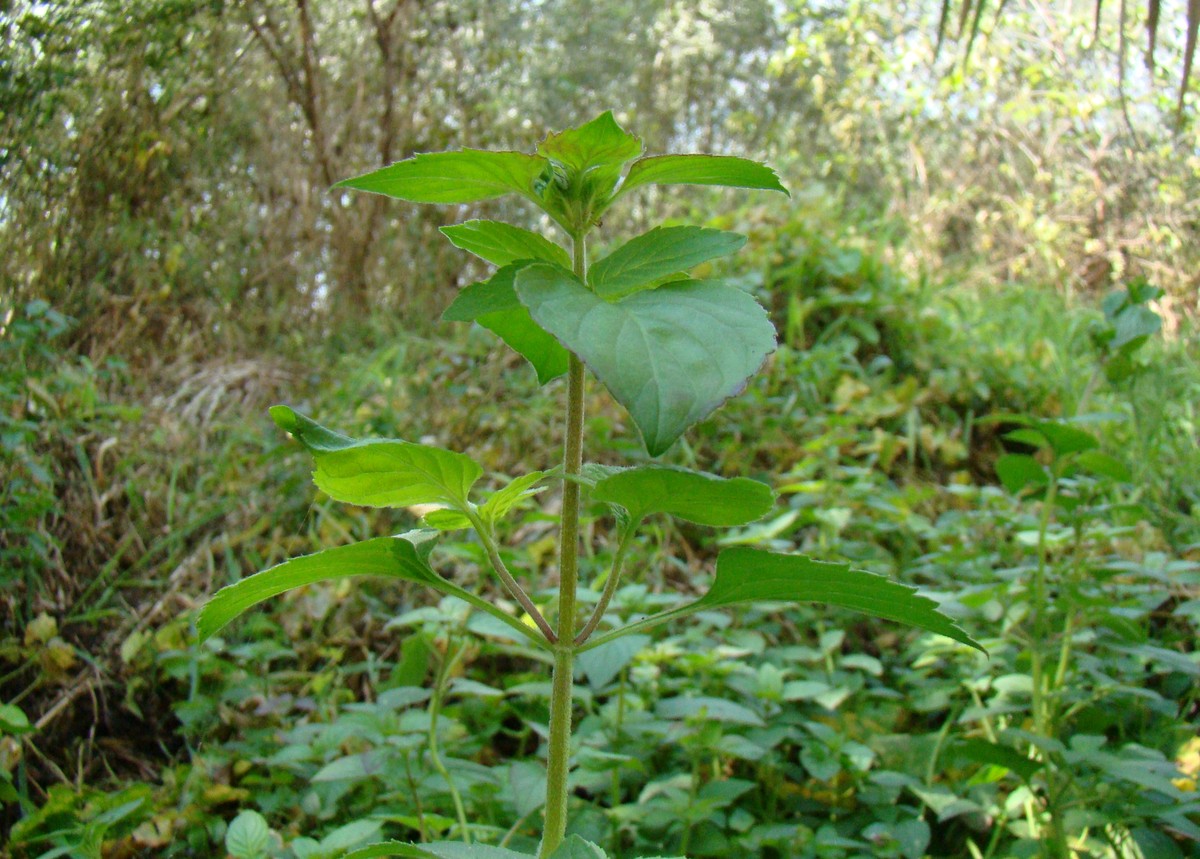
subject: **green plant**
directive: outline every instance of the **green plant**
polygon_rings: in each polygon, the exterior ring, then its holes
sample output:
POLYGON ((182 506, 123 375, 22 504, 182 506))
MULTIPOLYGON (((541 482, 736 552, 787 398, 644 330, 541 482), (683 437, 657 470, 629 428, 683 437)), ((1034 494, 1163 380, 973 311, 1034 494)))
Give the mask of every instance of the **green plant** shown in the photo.
MULTIPOLYGON (((651 457, 661 456, 692 426, 742 389, 775 347, 775 331, 755 299, 735 285, 689 278, 688 270, 741 248, 743 236, 696 226, 657 227, 620 245, 592 264, 588 239, 612 204, 643 185, 697 184, 784 191, 773 170, 737 157, 698 155, 643 156, 642 144, 606 113, 587 124, 546 137, 534 155, 476 150, 422 154, 341 185, 420 203, 464 204, 516 193, 546 214, 569 240, 569 249, 544 236, 498 221, 476 220, 442 229, 452 243, 499 267, 490 279, 467 286, 445 312, 445 319, 480 322, 528 360, 543 383, 567 376, 562 467, 518 476, 477 504, 470 496, 484 469, 465 454, 401 440, 359 440, 331 431, 284 405, 271 408, 272 418, 314 456, 316 485, 339 501, 366 506, 406 508, 424 504, 427 529, 341 546, 285 562, 220 590, 199 614, 198 631, 206 639, 243 611, 272 596, 307 583, 371 574, 427 585, 488 615, 548 655, 553 663, 542 858, 603 857, 601 849, 577 836, 566 837, 575 658, 622 638, 698 612, 756 601, 819 601, 918 626, 974 647, 980 646, 915 589, 842 564, 736 546, 721 553, 709 591, 697 600, 623 624, 608 611, 641 523, 660 514, 711 527, 743 526, 765 515, 774 505, 774 492, 763 483, 654 464, 622 468, 583 464, 585 366, 628 412, 651 457), (550 481, 562 482, 557 596, 542 604, 508 571, 497 538, 497 522, 550 481), (437 574, 429 561, 439 533, 473 530, 505 590, 525 614, 517 618, 504 601, 487 599, 437 574), (609 569, 596 576, 596 604, 584 613, 580 598, 580 518, 583 493, 612 512, 616 545, 609 569)), ((350 854, 363 857, 380 855, 502 857, 521 855, 497 847, 471 846, 472 830, 463 826, 464 845, 380 845, 350 854)))

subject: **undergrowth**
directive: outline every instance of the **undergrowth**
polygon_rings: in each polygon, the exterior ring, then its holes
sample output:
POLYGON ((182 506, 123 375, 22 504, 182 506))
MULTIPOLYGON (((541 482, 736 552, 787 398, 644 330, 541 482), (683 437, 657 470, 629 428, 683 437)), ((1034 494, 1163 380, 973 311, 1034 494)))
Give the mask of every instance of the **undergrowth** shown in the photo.
MULTIPOLYGON (((751 231, 762 275, 748 284, 771 307, 783 345, 747 394, 712 417, 669 457, 755 477, 774 472, 781 503, 766 519, 720 541, 817 552, 881 570, 941 598, 943 608, 986 637, 990 662, 939 641, 811 609, 709 616, 585 656, 573 789, 583 804, 574 830, 618 855, 770 856, 1037 856, 1033 832, 1052 789, 1080 852, 1111 856, 1197 855, 1197 626, 1200 621, 1200 468, 1194 404, 1200 400, 1200 354, 1193 329, 1147 343, 1139 359, 1150 369, 1117 385, 1096 377, 1099 301, 1069 302, 1050 290, 1011 283, 972 293, 926 278, 903 278, 872 241, 798 220, 774 237, 751 231), (1074 418, 1082 405, 1087 428, 1128 475, 1079 485, 1086 502, 1054 516, 1046 535, 1048 572, 1081 612, 1065 632, 1075 658, 1058 688, 1065 718, 1032 754, 1029 620, 1042 505, 1006 489, 995 473, 999 456, 1030 451, 1010 434, 1019 418, 1074 418)), ((70 321, 39 304, 11 309, 0 340, 4 637, 0 650, 0 791, 10 856, 217 855, 237 813, 254 809, 271 825, 267 856, 327 856, 379 837, 434 838, 453 829, 457 793, 484 839, 520 850, 533 847, 548 687, 535 655, 456 603, 384 588, 312 588, 249 620, 236 635, 194 646, 190 597, 319 546, 405 531, 418 517, 307 501, 307 469, 270 428, 264 407, 285 383, 309 412, 354 415, 354 431, 471 449, 487 470, 532 468, 559 440, 538 435, 555 407, 530 374, 477 329, 459 340, 383 334, 370 354, 330 354, 324 362, 250 356, 136 376, 116 362, 97 367, 59 346, 70 321), (425 749, 437 735, 448 780, 425 749)), ((627 616, 658 608, 705 583, 718 545, 689 526, 662 524, 628 562, 634 577, 613 600, 627 616)), ((547 512, 534 505, 510 528, 508 566, 537 582, 553 558, 547 512)), ((600 461, 631 457, 621 413, 592 391, 587 433, 600 461)), ((455 559, 461 583, 477 582, 487 558, 469 545, 455 559)), ((1061 630, 1067 604, 1054 602, 1047 622, 1061 630)), ((592 517, 599 556, 615 549, 592 517)))

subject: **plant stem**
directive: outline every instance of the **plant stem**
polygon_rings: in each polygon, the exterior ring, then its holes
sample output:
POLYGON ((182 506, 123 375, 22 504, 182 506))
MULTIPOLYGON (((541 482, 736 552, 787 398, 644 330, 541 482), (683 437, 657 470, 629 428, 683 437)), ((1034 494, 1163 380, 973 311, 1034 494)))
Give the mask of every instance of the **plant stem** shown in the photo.
POLYGON ((461 796, 452 776, 440 757, 437 728, 441 709, 453 669, 466 650, 466 646, 462 645, 451 655, 450 649, 453 645, 452 638, 436 678, 429 711, 430 721, 428 744, 432 762, 447 784, 452 797, 463 841, 469 845, 472 841, 461 796))
MULTIPOLYGON (((582 467, 584 367, 579 358, 572 353, 569 360, 567 409, 563 467, 563 495, 561 517, 559 567, 559 613, 551 698, 548 752, 546 818, 538 859, 546 859, 559 847, 565 835, 567 821, 568 777, 572 720, 572 691, 579 548, 579 510, 580 486, 576 479, 582 467)), ((586 239, 582 233, 574 237, 573 270, 580 281, 586 283, 586 239)))
POLYGON ((549 642, 553 644, 557 641, 557 637, 545 618, 508 570, 501 557, 490 528, 474 510, 467 510, 466 515, 483 543, 493 569, 501 579, 508 591, 532 619, 549 642))
POLYGON ((619 584, 623 569, 625 556, 635 530, 637 523, 633 523, 624 530, 620 538, 616 555, 602 594, 591 616, 582 629, 575 637, 574 644, 578 646, 584 643, 596 628, 602 619, 611 601, 619 584))

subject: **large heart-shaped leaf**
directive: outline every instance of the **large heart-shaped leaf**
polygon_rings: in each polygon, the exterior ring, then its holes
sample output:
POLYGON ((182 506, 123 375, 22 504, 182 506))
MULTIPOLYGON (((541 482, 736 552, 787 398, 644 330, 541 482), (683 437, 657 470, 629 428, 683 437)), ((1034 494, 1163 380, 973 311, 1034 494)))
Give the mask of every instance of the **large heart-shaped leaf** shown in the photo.
POLYGON ((440 448, 398 440, 355 440, 329 430, 286 406, 277 405, 270 409, 271 416, 278 426, 292 434, 313 455, 316 465, 314 480, 318 487, 337 500, 355 505, 378 507, 402 507, 430 503, 445 503, 457 509, 467 508, 470 488, 482 474, 482 468, 466 455, 440 448))
POLYGON ((666 513, 697 524, 721 527, 742 525, 758 519, 770 510, 776 500, 773 491, 766 484, 746 478, 727 479, 715 475, 672 467, 651 465, 622 470, 597 482, 592 491, 593 499, 623 506, 634 521, 656 513, 666 513))
POLYGON ((383 537, 329 549, 310 555, 294 558, 241 580, 218 591, 201 610, 197 619, 197 632, 202 642, 252 607, 272 597, 304 585, 362 575, 383 576, 426 585, 445 594, 454 596, 495 617, 536 643, 543 643, 534 631, 485 600, 438 575, 429 565, 422 542, 407 536, 383 537))
POLYGON ((751 602, 786 601, 822 603, 851 609, 943 635, 982 651, 982 647, 947 616, 942 614, 933 600, 919 594, 915 588, 873 573, 850 568, 848 564, 818 561, 803 555, 773 553, 746 547, 726 549, 718 558, 715 580, 707 593, 700 599, 675 609, 657 614, 588 641, 583 649, 589 649, 626 634, 643 631, 667 621, 687 616, 698 611, 751 602))
POLYGON ((463 289, 443 314, 443 319, 450 321, 474 321, 496 334, 510 347, 526 358, 536 371, 540 385, 566 373, 569 365, 569 354, 556 339, 536 324, 531 317, 529 311, 517 298, 514 288, 514 276, 525 265, 514 263, 500 268, 489 280, 475 283, 463 289))
POLYGON ((788 192, 772 169, 758 162, 736 157, 694 154, 656 156, 640 159, 631 166, 620 189, 620 195, 644 184, 684 184, 711 185, 788 192))
POLYGON ((516 276, 516 293, 537 324, 556 337, 566 348, 576 353, 633 417, 651 455, 663 454, 684 431, 738 392, 775 347, 775 331, 762 307, 743 290, 712 281, 689 281, 640 292, 612 303, 604 300, 562 269, 542 264, 525 267, 516 276))
POLYGON ((460 151, 420 154, 378 170, 340 182, 335 186, 378 193, 412 202, 449 204, 474 202, 516 193, 538 202, 534 192, 534 182, 547 163, 544 159, 517 152, 467 149, 460 151))
POLYGON ((441 228, 441 232, 456 246, 498 266, 505 266, 521 260, 536 260, 559 265, 569 269, 572 264, 569 254, 560 246, 538 234, 507 223, 488 220, 471 220, 460 224, 441 228))
POLYGON ((680 226, 654 229, 631 240, 594 264, 588 272, 588 283, 598 295, 608 299, 617 298, 653 284, 661 278, 687 270, 709 260, 734 253, 745 244, 746 237, 736 233, 691 226, 680 226))

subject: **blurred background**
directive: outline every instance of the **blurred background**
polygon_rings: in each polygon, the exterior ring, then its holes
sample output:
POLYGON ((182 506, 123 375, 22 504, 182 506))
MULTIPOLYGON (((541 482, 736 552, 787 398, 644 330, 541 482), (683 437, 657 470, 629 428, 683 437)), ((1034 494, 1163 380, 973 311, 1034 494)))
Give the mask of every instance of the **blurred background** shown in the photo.
MULTIPOLYGON (((467 147, 531 150, 544 135, 609 110, 654 153, 738 154, 775 165, 792 197, 691 188, 649 191, 605 220, 602 242, 675 219, 747 232, 747 250, 714 274, 735 278, 772 310, 783 348, 749 392, 701 426, 668 460, 773 481, 784 507, 754 538, 859 564, 952 594, 1030 562, 1029 547, 1002 535, 1029 530, 1028 507, 996 478, 1006 414, 1052 419, 1097 414, 1088 426, 1121 464, 1092 520, 1107 529, 1070 561, 1175 571, 1136 614, 1144 645, 1185 655, 1159 672, 1143 652, 1113 684, 1185 703, 1145 711, 1142 734, 1094 730, 1175 757, 1196 722, 1193 668, 1199 485, 1200 130, 1189 75, 1184 3, 940 2, 621 0, 73 0, 0 2, 0 773, 12 855, 218 855, 226 821, 242 806, 269 816, 280 856, 326 855, 292 844, 303 833, 339 831, 388 803, 388 784, 312 778, 342 746, 278 736, 295 722, 336 724, 342 706, 433 673, 445 619, 423 620, 431 654, 405 649, 409 675, 397 676, 396 602, 387 589, 313 591, 270 609, 206 650, 189 643, 192 611, 213 588, 317 546, 401 530, 396 514, 333 506, 308 484, 308 465, 265 418, 269 403, 290 401, 342 431, 429 440, 469 452, 498 474, 543 467, 555 458, 557 386, 539 390, 530 370, 483 331, 439 322, 441 309, 485 268, 445 242, 437 227, 478 216, 543 227, 519 201, 433 208, 329 190, 335 182, 420 152, 467 147), (1159 321, 1122 335, 1114 292, 1159 321), (1112 371, 1117 348, 1136 340, 1129 374, 1112 371), (306 749, 270 764, 279 741, 306 749)), ((747 812, 794 828, 782 835, 726 828, 714 847, 674 829, 678 816, 641 825, 619 811, 645 787, 625 773, 601 829, 616 826, 615 845, 688 843, 695 855, 803 855, 799 832, 816 833, 869 769, 800 766, 780 808, 747 812)), ((926 700, 884 731, 935 737, 972 677, 981 705, 1000 690, 987 678, 1029 671, 1019 643, 982 665, 964 657, 916 683, 926 700)), ((537 737, 514 727, 541 707, 509 698, 501 716, 453 712, 482 746, 461 753, 477 767, 535 753, 537 737)), ((910 794, 908 855, 966 855, 976 827, 910 794)), ((588 434, 597 460, 642 456, 634 429, 596 387, 588 434)), ((514 567, 538 582, 552 559, 535 511, 513 534, 514 567)), ((1013 590, 959 607, 974 635, 989 636, 1022 592, 1013 590)), ((712 538, 664 528, 647 557, 679 552, 697 569, 711 558, 712 538)), ((984 826, 1000 856, 1014 836, 997 815, 1011 792, 998 786, 984 826)), ((437 828, 398 811, 371 831, 412 838, 437 828)), ((480 683, 500 664, 534 670, 509 653, 475 652, 480 683)), ((444 816, 449 802, 438 776, 411 773, 444 816)), ((476 772, 479 808, 515 819, 476 772)), ((1150 816, 1090 824, 1160 831, 1150 816)), ((877 634, 864 625, 845 645, 878 650, 877 634)), ((451 564, 473 576, 482 559, 463 548, 451 564)), ((687 773, 700 744, 660 764, 687 773)), ((1097 764, 1098 782, 1145 790, 1097 764)), ((847 698, 822 702, 823 713, 853 707, 859 680, 847 698)), ((814 642, 786 627, 766 644, 814 642)), ((691 568, 675 560, 653 590, 691 568)))

